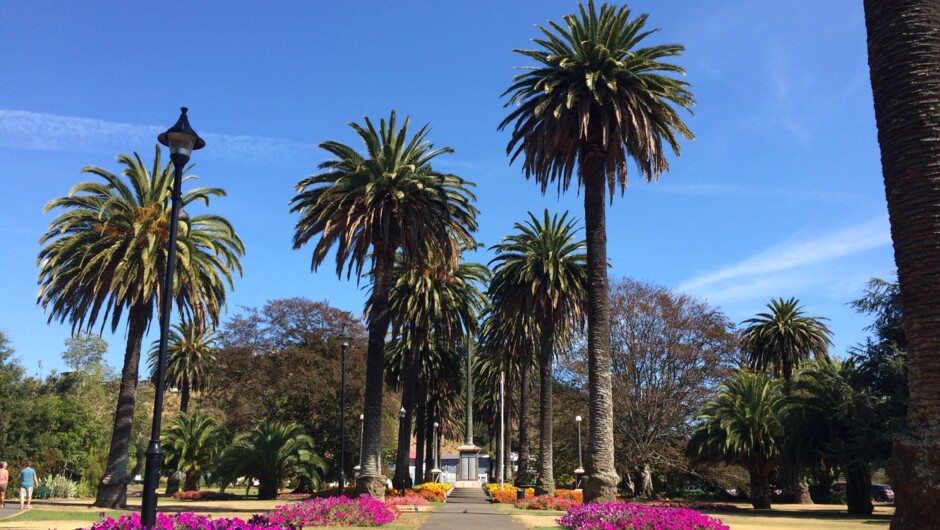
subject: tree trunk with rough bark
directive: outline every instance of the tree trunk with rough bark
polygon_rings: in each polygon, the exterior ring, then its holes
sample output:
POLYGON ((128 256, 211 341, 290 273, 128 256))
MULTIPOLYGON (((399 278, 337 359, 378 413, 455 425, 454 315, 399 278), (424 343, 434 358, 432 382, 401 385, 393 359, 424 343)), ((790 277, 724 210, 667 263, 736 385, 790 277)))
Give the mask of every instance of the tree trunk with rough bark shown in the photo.
POLYGON ((191 390, 188 377, 184 377, 182 384, 182 388, 180 389, 181 401, 180 408, 180 412, 185 413, 188 411, 191 390))
POLYGON ((531 370, 531 365, 524 358, 520 370, 520 391, 519 414, 519 448, 516 475, 514 485, 519 486, 528 483, 529 470, 528 468, 530 456, 529 447, 529 431, 528 426, 529 398, 530 394, 529 387, 529 374, 531 370))
MULTIPOLYGON (((539 474, 536 484, 535 495, 555 495, 555 484, 553 476, 553 407, 552 396, 553 374, 553 350, 554 336, 550 329, 542 332, 539 363, 540 379, 540 417, 539 436, 540 440, 538 466, 539 474)), ((544 322, 543 327, 549 327, 544 322)))
POLYGON ((868 515, 872 514, 874 508, 871 498, 871 470, 867 464, 858 465, 856 464, 851 464, 844 467, 846 482, 846 497, 848 508, 848 513, 858 515, 868 515))
POLYGON ((149 305, 138 305, 130 309, 128 319, 128 336, 116 410, 105 473, 99 482, 94 506, 104 508, 126 508, 128 452, 130 447, 138 378, 138 371, 141 349, 149 318, 149 305))
POLYGON ((588 346, 588 376, 590 421, 584 502, 616 502, 617 485, 620 479, 615 471, 610 346, 610 307, 606 242, 604 157, 601 151, 587 157, 581 170, 584 187, 585 225, 587 250, 588 346))
POLYGON ((868 42, 869 62, 879 143, 908 346, 909 402, 906 429, 894 438, 892 454, 887 467, 895 495, 896 512, 891 524, 892 530, 909 530, 936 526, 936 508, 940 503, 940 482, 936 478, 940 472, 940 303, 940 282, 937 278, 940 265, 940 98, 940 3, 936 0, 864 0, 868 42))
POLYGON ((653 484, 652 477, 652 468, 648 463, 644 463, 641 474, 642 481, 641 484, 641 492, 640 496, 646 499, 653 499, 657 498, 653 484))
POLYGON ((814 504, 814 503, 810 495, 809 488, 802 478, 797 478, 791 486, 795 504, 814 504))
POLYGON ((382 501, 385 497, 386 477, 382 474, 381 459, 381 445, 382 403, 384 384, 384 353, 385 339, 389 324, 388 306, 390 289, 392 284, 392 272, 394 249, 388 247, 375 249, 373 292, 371 298, 370 305, 372 312, 369 317, 364 402, 363 442, 362 469, 356 481, 358 495, 367 495, 382 501))
POLYGON ((415 469, 415 483, 424 483, 425 472, 424 459, 425 453, 424 449, 426 434, 426 425, 427 421, 425 411, 425 393, 423 388, 419 386, 417 399, 417 403, 415 419, 416 425, 416 446, 415 469))
POLYGON ((393 487, 401 491, 412 486, 412 480, 409 473, 410 455, 411 429, 419 367, 420 363, 418 359, 417 344, 421 344, 423 333, 416 333, 408 350, 402 384, 402 407, 405 411, 405 416, 401 421, 398 444, 398 453, 396 461, 396 470, 393 479, 393 487))
POLYGON ((752 505, 756 509, 771 509, 771 498, 769 478, 769 473, 764 471, 749 470, 750 482, 750 486, 749 499, 752 505))

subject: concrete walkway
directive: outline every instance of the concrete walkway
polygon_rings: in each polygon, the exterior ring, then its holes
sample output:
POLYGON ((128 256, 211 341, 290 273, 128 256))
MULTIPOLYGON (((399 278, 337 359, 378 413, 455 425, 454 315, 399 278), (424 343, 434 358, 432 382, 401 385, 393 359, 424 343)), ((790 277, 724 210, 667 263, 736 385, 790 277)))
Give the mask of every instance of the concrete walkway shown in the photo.
POLYGON ((433 513, 426 523, 419 527, 419 530, 524 530, 523 526, 517 523, 508 515, 498 510, 496 506, 490 503, 481 486, 472 488, 455 488, 447 498, 447 502, 433 513))

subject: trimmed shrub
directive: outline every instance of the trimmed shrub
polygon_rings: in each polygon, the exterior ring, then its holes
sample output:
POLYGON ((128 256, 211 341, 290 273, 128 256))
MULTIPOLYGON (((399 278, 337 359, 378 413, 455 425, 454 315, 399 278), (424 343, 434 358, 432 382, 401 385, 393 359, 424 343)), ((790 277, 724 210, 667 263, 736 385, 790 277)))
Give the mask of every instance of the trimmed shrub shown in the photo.
POLYGON ((229 493, 223 493, 208 491, 190 490, 192 491, 178 491, 172 494, 172 498, 178 500, 207 501, 218 501, 233 500, 237 498, 236 495, 229 493))

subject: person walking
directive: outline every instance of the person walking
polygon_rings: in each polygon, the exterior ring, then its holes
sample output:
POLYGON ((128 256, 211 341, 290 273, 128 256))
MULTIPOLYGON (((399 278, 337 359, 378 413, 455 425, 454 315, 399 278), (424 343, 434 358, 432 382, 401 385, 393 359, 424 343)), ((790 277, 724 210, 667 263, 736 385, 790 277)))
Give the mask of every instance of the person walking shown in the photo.
POLYGON ((7 467, 7 463, 4 461, 0 461, 0 508, 5 507, 5 495, 7 487, 9 480, 9 473, 7 467))
POLYGON ((30 461, 26 461, 26 467, 22 469, 19 474, 20 482, 20 510, 24 509, 24 502, 27 509, 31 508, 31 501, 34 487, 39 481, 35 470, 31 467, 32 465, 30 461))

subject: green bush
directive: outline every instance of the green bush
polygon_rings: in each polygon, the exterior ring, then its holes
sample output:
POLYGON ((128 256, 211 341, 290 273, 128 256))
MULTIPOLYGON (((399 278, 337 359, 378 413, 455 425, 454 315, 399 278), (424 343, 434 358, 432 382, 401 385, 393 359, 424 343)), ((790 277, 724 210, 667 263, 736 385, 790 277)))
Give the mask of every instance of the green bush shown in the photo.
POLYGON ((75 482, 62 475, 55 475, 50 478, 46 485, 50 491, 50 497, 55 498, 66 498, 70 499, 76 497, 78 493, 79 485, 75 482))

